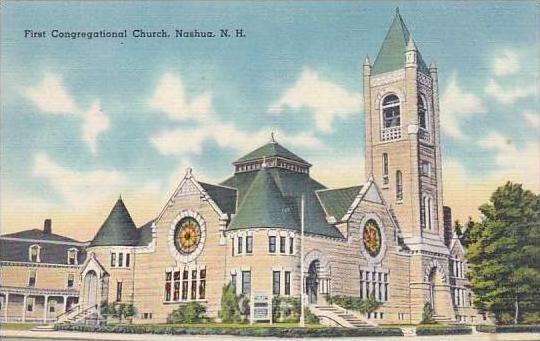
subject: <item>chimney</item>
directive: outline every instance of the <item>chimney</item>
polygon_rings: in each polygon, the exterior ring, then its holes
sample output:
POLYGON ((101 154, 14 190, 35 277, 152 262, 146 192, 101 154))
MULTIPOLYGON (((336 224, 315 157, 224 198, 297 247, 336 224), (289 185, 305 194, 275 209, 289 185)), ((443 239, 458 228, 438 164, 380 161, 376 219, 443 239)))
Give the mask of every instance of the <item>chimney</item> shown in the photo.
POLYGON ((52 232, 52 220, 50 219, 45 219, 44 222, 44 226, 43 230, 45 234, 51 234, 52 232))
POLYGON ((444 241, 447 246, 450 246, 453 234, 452 219, 452 215, 451 208, 447 206, 443 206, 443 217, 444 237, 444 241))

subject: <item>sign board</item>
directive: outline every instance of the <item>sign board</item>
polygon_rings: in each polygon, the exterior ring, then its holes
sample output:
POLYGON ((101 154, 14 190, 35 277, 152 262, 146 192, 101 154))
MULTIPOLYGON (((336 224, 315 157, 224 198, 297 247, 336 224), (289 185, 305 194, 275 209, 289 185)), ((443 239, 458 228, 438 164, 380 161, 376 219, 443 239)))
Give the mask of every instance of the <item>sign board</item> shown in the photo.
POLYGON ((272 296, 265 293, 252 293, 251 306, 250 323, 252 324, 259 321, 269 322, 272 323, 272 296))

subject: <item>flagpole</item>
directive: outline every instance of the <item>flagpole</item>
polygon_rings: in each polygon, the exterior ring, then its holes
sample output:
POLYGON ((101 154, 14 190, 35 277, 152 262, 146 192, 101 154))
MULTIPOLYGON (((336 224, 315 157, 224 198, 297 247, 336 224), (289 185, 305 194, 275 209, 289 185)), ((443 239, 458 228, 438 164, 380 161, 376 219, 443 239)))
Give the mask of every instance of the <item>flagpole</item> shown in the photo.
POLYGON ((301 306, 300 319, 299 323, 300 327, 305 327, 304 304, 304 287, 305 283, 304 276, 304 196, 302 193, 301 200, 301 255, 300 259, 301 265, 301 270, 300 279, 301 283, 300 288, 301 293, 300 297, 301 301, 301 306))

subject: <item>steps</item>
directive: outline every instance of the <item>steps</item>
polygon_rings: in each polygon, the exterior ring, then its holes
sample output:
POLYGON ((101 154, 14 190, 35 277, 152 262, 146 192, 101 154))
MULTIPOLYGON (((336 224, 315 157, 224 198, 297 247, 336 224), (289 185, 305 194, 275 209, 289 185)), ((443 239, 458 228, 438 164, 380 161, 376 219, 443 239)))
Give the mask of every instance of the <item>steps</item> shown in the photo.
POLYGON ((433 315, 433 320, 440 324, 450 324, 454 322, 455 321, 451 318, 447 316, 439 315, 433 315))
POLYGON ((97 306, 89 307, 83 310, 80 306, 76 306, 69 312, 62 315, 57 318, 56 324, 73 324, 78 322, 82 320, 93 320, 97 321, 98 317, 97 310, 97 306))
POLYGON ((338 306, 334 305, 313 305, 309 307, 312 313, 321 319, 322 323, 334 324, 338 325, 342 327, 351 328, 368 328, 376 326, 373 322, 367 320, 361 315, 354 312, 348 311, 338 306))
POLYGON ((48 324, 46 325, 39 325, 35 326, 30 330, 33 331, 41 331, 39 332, 48 331, 55 331, 55 329, 54 324, 48 324))

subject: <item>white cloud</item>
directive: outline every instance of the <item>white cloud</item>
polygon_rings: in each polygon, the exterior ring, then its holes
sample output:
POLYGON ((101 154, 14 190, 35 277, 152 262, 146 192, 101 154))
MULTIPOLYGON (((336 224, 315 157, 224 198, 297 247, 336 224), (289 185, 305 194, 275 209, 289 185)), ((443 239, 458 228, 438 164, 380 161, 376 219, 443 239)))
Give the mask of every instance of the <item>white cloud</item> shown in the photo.
POLYGON ((504 50, 502 55, 495 57, 493 67, 494 72, 496 76, 504 76, 514 74, 519 71, 521 67, 519 58, 518 54, 514 51, 510 50, 504 50))
POLYGON ((153 108, 163 112, 171 119, 175 120, 194 119, 201 120, 211 114, 211 96, 209 92, 206 92, 197 96, 188 102, 184 85, 180 78, 168 73, 161 77, 154 93, 148 103, 153 108))
POLYGON ((96 144, 98 136, 109 128, 109 118, 105 115, 101 109, 99 101, 96 101, 91 107, 90 109, 82 114, 83 118, 82 133, 83 140, 88 144, 92 153, 95 154, 97 153, 97 148, 96 144))
POLYGON ((367 180, 364 173, 364 167, 365 161, 363 155, 360 151, 355 153, 342 153, 338 151, 331 154, 320 154, 321 156, 310 159, 313 164, 313 166, 310 173, 311 177, 319 181, 324 185, 330 188, 334 188, 361 185, 367 180))
POLYGON ((514 103, 517 99, 524 98, 531 96, 536 94, 536 90, 535 86, 526 86, 510 88, 504 88, 494 79, 490 79, 487 84, 485 88, 485 92, 492 97, 497 101, 504 104, 510 104, 514 103))
POLYGON ((80 207, 109 198, 120 192, 120 186, 124 183, 126 179, 124 175, 117 171, 98 170, 86 171, 77 171, 66 168, 56 163, 45 153, 39 153, 34 156, 34 163, 33 172, 35 176, 43 178, 47 181, 57 193, 61 195, 66 204, 77 207, 80 207))
POLYGON ((527 110, 524 110, 522 114, 523 118, 531 125, 536 128, 540 128, 540 117, 539 113, 535 113, 531 111, 527 110))
POLYGON ((315 123, 317 128, 324 133, 328 133, 332 131, 332 124, 335 118, 343 118, 357 114, 362 110, 362 95, 349 92, 344 88, 334 83, 321 79, 318 73, 306 67, 300 77, 292 87, 288 89, 282 97, 275 103, 270 106, 269 111, 272 114, 278 114, 282 113, 288 108, 296 109, 307 108, 313 110, 315 115, 315 123))
MULTIPOLYGON (((270 141, 271 129, 267 128, 256 131, 246 132, 239 129, 233 124, 215 121, 213 122, 207 122, 196 127, 180 127, 170 130, 163 131, 154 136, 150 139, 155 148, 163 155, 170 155, 185 156, 191 154, 199 155, 202 151, 204 141, 211 141, 217 144, 222 148, 227 148, 241 152, 246 152, 263 143, 270 141)), ((313 132, 302 132, 298 134, 291 135, 287 135, 279 130, 275 130, 274 133, 278 138, 279 142, 289 145, 309 149, 316 149, 325 148, 324 144, 315 136, 313 132)))
POLYGON ((26 88, 24 96, 31 100, 34 105, 44 113, 56 115, 68 115, 76 117, 82 120, 81 131, 81 138, 86 143, 93 154, 97 154, 97 146, 96 144, 98 136, 107 130, 110 124, 108 116, 101 110, 100 101, 95 101, 87 111, 83 111, 64 87, 61 76, 53 74, 45 74, 43 79, 40 84, 35 87, 26 88))
POLYGON ((478 145, 485 149, 497 151, 493 168, 492 176, 522 183, 528 189, 535 191, 540 192, 540 141, 531 140, 526 142, 522 147, 517 147, 513 140, 496 132, 492 132, 478 142, 478 145))
POLYGON ((458 83, 456 74, 455 73, 451 75, 449 83, 446 88, 441 97, 440 105, 441 111, 441 127, 445 133, 454 138, 459 139, 463 139, 464 135, 461 130, 460 123, 473 115, 486 112, 486 109, 481 99, 474 94, 465 92, 458 83))
POLYGON ((65 115, 75 115, 79 110, 71 96, 64 87, 62 78, 60 76, 52 74, 45 74, 40 84, 35 87, 26 88, 24 95, 34 103, 42 112, 47 113, 65 115))

